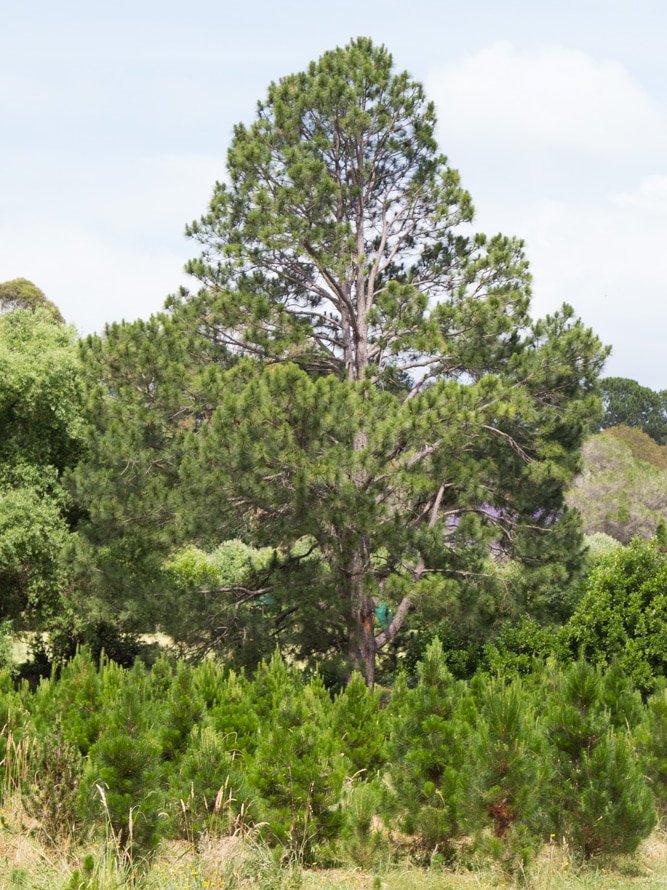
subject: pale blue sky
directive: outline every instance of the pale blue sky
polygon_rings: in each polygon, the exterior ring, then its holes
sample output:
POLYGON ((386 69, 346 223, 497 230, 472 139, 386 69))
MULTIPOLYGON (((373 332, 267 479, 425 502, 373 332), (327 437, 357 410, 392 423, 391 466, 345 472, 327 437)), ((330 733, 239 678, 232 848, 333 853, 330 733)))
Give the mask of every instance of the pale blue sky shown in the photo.
POLYGON ((23 275, 38 284, 82 333, 102 329, 106 321, 149 316, 183 282, 182 265, 197 249, 183 237, 184 224, 204 212, 215 178, 223 178, 225 154, 234 122, 251 120, 270 80, 303 68, 325 50, 362 34, 388 46, 398 66, 424 82, 439 111, 441 146, 471 192, 478 212, 477 228, 523 236, 535 279, 535 314, 543 314, 567 300, 615 351, 606 372, 631 377, 656 389, 667 388, 663 356, 667 322, 667 5, 654 0, 445 2, 377 0, 320 4, 303 2, 230 4, 193 0, 189 4, 143 0, 102 5, 64 0, 59 3, 27 2, 4 8, 0 33, 0 281, 23 275))

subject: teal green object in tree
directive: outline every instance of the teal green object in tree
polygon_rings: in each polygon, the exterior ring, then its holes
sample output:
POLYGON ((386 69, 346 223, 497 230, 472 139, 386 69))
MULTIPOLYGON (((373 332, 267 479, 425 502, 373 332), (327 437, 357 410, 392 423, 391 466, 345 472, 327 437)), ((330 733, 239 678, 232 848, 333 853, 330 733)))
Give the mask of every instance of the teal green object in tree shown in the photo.
POLYGON ((382 628, 385 629, 390 626, 393 616, 386 603, 379 603, 375 609, 375 614, 382 628))

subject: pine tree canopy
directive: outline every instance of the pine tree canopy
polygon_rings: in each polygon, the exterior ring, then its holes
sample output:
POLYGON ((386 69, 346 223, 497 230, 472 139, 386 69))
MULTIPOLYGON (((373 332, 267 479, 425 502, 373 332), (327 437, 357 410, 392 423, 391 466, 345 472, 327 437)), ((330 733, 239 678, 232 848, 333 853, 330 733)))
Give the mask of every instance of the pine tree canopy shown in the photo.
POLYGON ((667 395, 666 391, 656 392, 631 379, 616 377, 607 377, 600 380, 600 386, 605 414, 602 419, 601 428, 605 429, 621 425, 640 429, 650 436, 660 445, 667 444, 667 395))
MULTIPOLYGON (((185 443, 179 452, 178 477, 184 500, 179 516, 207 543, 238 536, 251 545, 277 548, 272 570, 257 581, 274 635, 300 656, 339 657, 364 670, 367 682, 373 684, 376 654, 398 634, 412 607, 476 600, 484 584, 503 595, 493 566, 503 559, 519 559, 538 577, 568 574, 581 548, 578 520, 564 509, 563 492, 579 465, 578 450, 591 419, 600 410, 593 387, 608 352, 568 307, 537 323, 529 317, 530 277, 521 241, 500 235, 489 237, 472 232, 473 203, 435 142, 436 115, 420 84, 395 69, 389 51, 361 37, 311 63, 308 70, 271 84, 253 123, 235 127, 224 181, 217 183, 207 214, 186 229, 201 251, 186 267, 202 286, 197 293, 182 292, 168 301, 168 329, 180 331, 204 394, 188 425, 174 407, 185 443), (375 614, 382 602, 392 620, 384 627, 375 614)), ((216 639, 239 618, 239 592, 228 589, 210 593, 212 606, 202 619, 216 639)), ((156 400, 157 382, 145 402, 156 400)))

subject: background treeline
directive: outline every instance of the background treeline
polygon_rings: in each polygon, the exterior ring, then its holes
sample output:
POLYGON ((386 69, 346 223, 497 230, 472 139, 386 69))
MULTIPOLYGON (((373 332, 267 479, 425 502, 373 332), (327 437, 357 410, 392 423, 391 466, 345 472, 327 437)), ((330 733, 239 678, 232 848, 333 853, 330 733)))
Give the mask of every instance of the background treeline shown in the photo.
POLYGON ((602 532, 624 543, 628 543, 634 536, 651 537, 667 514, 667 446, 660 445, 639 427, 613 426, 589 438, 582 448, 583 472, 576 477, 568 495, 568 503, 579 510, 587 534, 602 532))
POLYGON ((98 667, 84 651, 33 692, 25 685, 15 690, 5 672, 0 697, 3 799, 19 793, 39 835, 46 844, 84 848, 111 835, 116 848, 133 863, 148 855, 162 836, 196 842, 253 828, 284 857, 329 866, 342 862, 373 869, 403 856, 465 864, 480 856, 498 860, 508 872, 523 870, 543 845, 556 836, 576 856, 632 851, 651 831, 667 799, 667 692, 661 682, 644 702, 617 660, 605 669, 581 658, 563 666, 552 660, 534 666, 529 676, 478 676, 470 683, 458 682, 447 669, 440 642, 433 641, 413 678, 401 677, 387 701, 356 675, 345 689, 332 697, 316 674, 309 679, 276 655, 250 679, 207 660, 195 666, 160 659, 149 672, 138 663, 128 671, 104 659, 98 667))

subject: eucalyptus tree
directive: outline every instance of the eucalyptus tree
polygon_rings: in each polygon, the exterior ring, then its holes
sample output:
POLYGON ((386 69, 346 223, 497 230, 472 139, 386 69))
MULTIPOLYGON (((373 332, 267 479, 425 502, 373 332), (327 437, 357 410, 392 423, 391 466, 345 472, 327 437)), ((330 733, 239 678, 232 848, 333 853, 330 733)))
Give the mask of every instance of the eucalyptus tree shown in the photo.
POLYGON ((31 308, 15 308, 0 314, 0 591, 0 618, 15 619, 17 624, 37 620, 42 626, 59 611, 70 579, 61 555, 69 539, 73 505, 63 483, 64 473, 82 457, 84 445, 83 382, 78 356, 76 332, 60 322, 49 308, 36 306, 31 308))
POLYGON ((436 113, 419 83, 395 70, 388 50, 363 37, 325 54, 304 71, 272 83, 253 123, 235 127, 224 181, 216 184, 207 214, 186 229, 202 251, 186 268, 202 285, 196 295, 183 291, 168 304, 186 330, 224 349, 230 364, 218 406, 195 434, 182 472, 211 533, 220 537, 243 516, 247 538, 290 550, 298 540, 312 542, 322 556, 320 578, 299 584, 298 563, 281 607, 296 622, 318 629, 327 646, 340 649, 373 682, 376 653, 398 633, 410 609, 425 599, 442 603, 480 588, 474 580, 489 574, 489 556, 520 559, 538 573, 556 562, 564 573, 574 565, 581 544, 576 520, 564 510, 563 491, 579 464, 578 449, 591 416, 599 409, 592 389, 607 352, 567 306, 540 323, 530 319, 530 277, 521 242, 501 235, 489 237, 471 232, 472 200, 435 144, 436 113), (389 620, 378 626, 375 613, 381 601, 389 606, 389 620))
POLYGON ((42 310, 48 313, 54 322, 64 324, 64 320, 57 306, 51 301, 47 299, 43 291, 30 281, 24 278, 18 278, 0 283, 0 310, 9 311, 16 309, 26 309, 33 312, 42 310))

